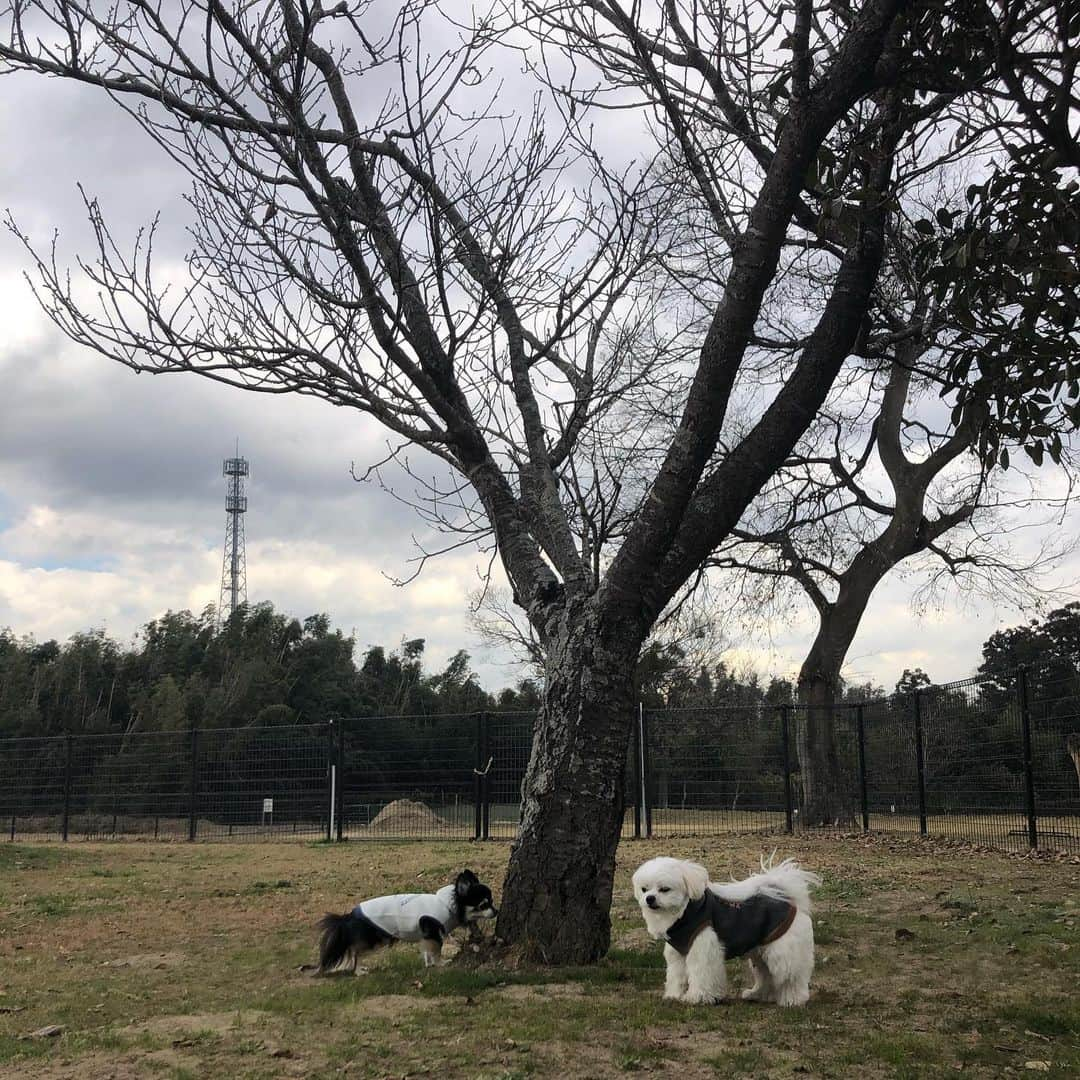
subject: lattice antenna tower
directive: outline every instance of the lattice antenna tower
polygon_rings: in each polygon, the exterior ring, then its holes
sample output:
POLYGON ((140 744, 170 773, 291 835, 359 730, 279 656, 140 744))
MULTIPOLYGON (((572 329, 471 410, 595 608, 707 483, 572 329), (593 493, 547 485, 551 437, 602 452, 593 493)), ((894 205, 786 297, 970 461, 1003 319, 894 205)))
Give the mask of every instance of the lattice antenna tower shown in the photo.
POLYGON ((247 509, 247 498, 244 492, 245 479, 249 474, 248 460, 239 456, 237 444, 237 456, 223 461, 223 474, 226 479, 226 527, 220 597, 218 608, 218 624, 222 623, 242 604, 246 604, 247 596, 244 515, 247 509))

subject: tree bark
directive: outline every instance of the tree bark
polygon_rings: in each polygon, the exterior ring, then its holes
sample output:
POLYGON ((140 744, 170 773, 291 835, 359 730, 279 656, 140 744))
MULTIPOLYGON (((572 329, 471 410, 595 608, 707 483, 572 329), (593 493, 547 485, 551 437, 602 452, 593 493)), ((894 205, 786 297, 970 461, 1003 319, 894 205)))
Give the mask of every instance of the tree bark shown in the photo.
POLYGON ((615 856, 625 813, 625 765, 634 715, 633 662, 639 642, 614 639, 597 628, 595 618, 586 618, 567 630, 548 650, 547 683, 522 792, 522 814, 505 881, 496 933, 526 959, 551 964, 595 962, 610 945, 610 916, 615 856))
POLYGON ((1080 784, 1080 732, 1066 735, 1066 745, 1067 751, 1072 759, 1077 775, 1078 784, 1080 784))
POLYGON ((802 792, 799 817, 802 825, 809 827, 847 825, 855 823, 855 806, 854 793, 846 782, 840 763, 835 732, 835 715, 840 683, 840 662, 829 662, 829 658, 838 656, 841 663, 848 644, 838 648, 827 625, 823 623, 813 647, 800 672, 797 693, 799 707, 796 728, 796 737, 802 792))

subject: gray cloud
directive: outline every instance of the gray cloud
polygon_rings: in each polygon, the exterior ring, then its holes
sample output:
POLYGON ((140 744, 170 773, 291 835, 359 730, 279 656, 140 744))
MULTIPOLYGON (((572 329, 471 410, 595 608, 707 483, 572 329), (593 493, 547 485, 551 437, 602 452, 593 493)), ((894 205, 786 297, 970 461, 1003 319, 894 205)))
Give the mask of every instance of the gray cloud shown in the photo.
MULTIPOLYGON (((7 322, 0 359, 0 626, 58 638, 102 622, 120 638, 168 607, 198 607, 217 598, 224 521, 221 458, 230 454, 235 437, 252 464, 248 526, 248 572, 252 600, 266 599, 299 616, 324 610, 346 631, 355 628, 360 645, 425 635, 435 664, 460 647, 477 648, 465 625, 466 593, 477 584, 478 557, 464 553, 435 562, 412 586, 398 590, 383 577, 409 572, 410 534, 426 532, 412 512, 371 485, 356 485, 348 474, 349 462, 367 465, 382 456, 384 436, 369 419, 316 401, 242 393, 193 378, 139 376, 68 344, 48 326, 19 276, 28 258, 11 236, 0 236, 0 296, 7 322)), ((78 181, 101 200, 105 215, 120 237, 129 239, 161 211, 160 256, 174 260, 183 253, 188 177, 115 106, 90 88, 28 75, 4 80, 5 108, 0 114, 0 202, 41 243, 59 229, 63 258, 90 248, 78 181)), ((852 653, 851 673, 891 685, 904 666, 924 665, 937 679, 963 675, 978 661, 978 644, 1012 612, 996 612, 989 602, 920 623, 907 610, 908 584, 894 579, 876 598, 852 653)), ((806 620, 778 629, 774 649, 747 651, 764 667, 790 674, 813 630, 806 620)), ((514 675, 500 666, 500 657, 483 655, 478 667, 490 686, 514 675)), ((620 145, 628 121, 619 114, 602 129, 612 148, 620 145)))

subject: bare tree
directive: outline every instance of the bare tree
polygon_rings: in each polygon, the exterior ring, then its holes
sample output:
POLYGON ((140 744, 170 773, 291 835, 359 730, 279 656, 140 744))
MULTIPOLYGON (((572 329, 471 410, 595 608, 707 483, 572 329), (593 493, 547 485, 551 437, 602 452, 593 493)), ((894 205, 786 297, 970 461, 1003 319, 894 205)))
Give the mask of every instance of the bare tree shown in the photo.
MULTIPOLYGON (((945 581, 1022 602, 1041 592, 1040 574, 1070 549, 1067 541, 1045 546, 1033 559, 1011 549, 998 510, 1023 507, 1029 527, 1051 524, 1069 497, 1042 498, 1034 482, 1018 492, 1004 473, 1020 448, 1040 467, 1047 456, 1072 479, 1067 438, 1080 419, 1075 369, 1080 357, 1074 326, 1078 309, 1073 270, 1080 218, 1076 182, 1054 170, 1076 163, 1074 47, 1080 21, 1068 4, 1053 0, 1030 5, 1006 1, 967 8, 971 40, 954 55, 956 75, 973 72, 972 51, 993 57, 1000 78, 950 110, 955 135, 935 163, 968 159, 990 179, 968 187, 965 198, 948 186, 948 176, 934 176, 928 218, 911 213, 925 204, 928 154, 898 152, 894 187, 905 209, 887 232, 885 266, 857 351, 860 360, 846 381, 833 383, 833 402, 715 553, 711 564, 754 577, 747 591, 750 606, 771 608, 790 584, 801 590, 817 612, 820 626, 800 671, 798 745, 804 792, 803 821, 827 824, 852 817, 851 797, 840 771, 833 727, 841 669, 873 591, 898 566, 925 574, 926 593, 945 581)), ((767 355, 792 355, 802 336, 798 322, 766 308, 754 346, 767 355)), ((783 266, 784 302, 801 308, 822 288, 812 261, 783 266)), ((843 201, 835 198, 825 210, 835 232, 844 227, 843 201)), ((818 238, 830 236, 829 220, 819 224, 818 238)))
POLYGON ((374 417, 399 440, 438 459, 449 474, 428 486, 427 505, 459 543, 491 540, 544 653, 546 680, 497 930, 506 941, 547 962, 590 961, 607 950, 615 849, 621 829, 634 662, 653 624, 699 570, 810 427, 867 323, 894 204, 893 167, 898 147, 927 145, 953 103, 994 76, 949 10, 897 0, 819 6, 799 0, 791 13, 751 0, 736 8, 716 3, 537 5, 525 26, 508 6, 467 18, 418 2, 394 11, 348 0, 328 10, 304 0, 180 0, 174 7, 89 0, 20 0, 7 6, 1 69, 74 79, 108 94, 190 173, 196 222, 187 278, 170 292, 149 268, 152 229, 126 254, 93 199, 87 202, 98 250, 80 266, 103 305, 96 311, 51 255, 37 258, 40 300, 70 337, 140 371, 193 373, 259 392, 309 394, 374 417), (798 349, 772 375, 768 393, 742 393, 757 320, 786 254, 801 248, 821 258, 822 291, 806 314, 798 349), (637 168, 617 173, 596 152, 585 120, 604 107, 641 111, 648 133, 637 168), (502 50, 515 50, 553 94, 520 111, 494 82, 502 50), (627 422, 642 394, 670 399, 671 430, 662 444, 627 422), (940 58, 967 47, 967 73, 957 78, 940 58))
MULTIPOLYGON (((1026 556, 1013 546, 1004 515, 1022 508, 1026 521, 1014 531, 1050 525, 1068 504, 1071 473, 1067 441, 1056 456, 1065 473, 1063 494, 1041 495, 1037 483, 999 466, 1000 438, 993 438, 991 455, 979 453, 993 419, 985 398, 972 394, 957 408, 955 387, 947 401, 941 398, 941 373, 949 369, 946 358, 963 331, 947 309, 932 305, 932 290, 910 259, 912 247, 899 233, 890 238, 888 261, 895 289, 878 288, 877 329, 868 334, 861 347, 864 370, 835 390, 813 429, 768 484, 709 561, 712 566, 735 574, 755 610, 769 610, 789 586, 801 591, 816 611, 819 626, 798 674, 798 751, 803 793, 801 820, 808 824, 832 824, 853 819, 853 798, 840 767, 834 731, 835 708, 842 686, 841 671, 874 591, 898 566, 922 577, 924 593, 945 579, 964 589, 1022 602, 1040 594, 1041 574, 1069 550, 1069 543, 1044 544, 1036 556, 1026 556)), ((1051 405, 1044 422, 1067 439, 1072 421, 1059 405, 1051 405)), ((1009 396, 1023 396, 1035 387, 1017 380, 1006 389, 1009 396)))

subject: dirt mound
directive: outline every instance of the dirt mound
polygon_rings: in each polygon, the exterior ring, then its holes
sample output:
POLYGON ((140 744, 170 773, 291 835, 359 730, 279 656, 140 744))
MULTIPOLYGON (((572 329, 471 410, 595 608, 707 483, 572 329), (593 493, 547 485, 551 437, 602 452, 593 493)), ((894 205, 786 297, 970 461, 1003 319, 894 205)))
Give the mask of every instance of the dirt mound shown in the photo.
POLYGON ((368 826, 368 831, 399 835, 407 835, 416 831, 425 831, 435 829, 449 829, 451 824, 437 815, 423 803, 408 799, 398 799, 387 804, 375 817, 368 826))

